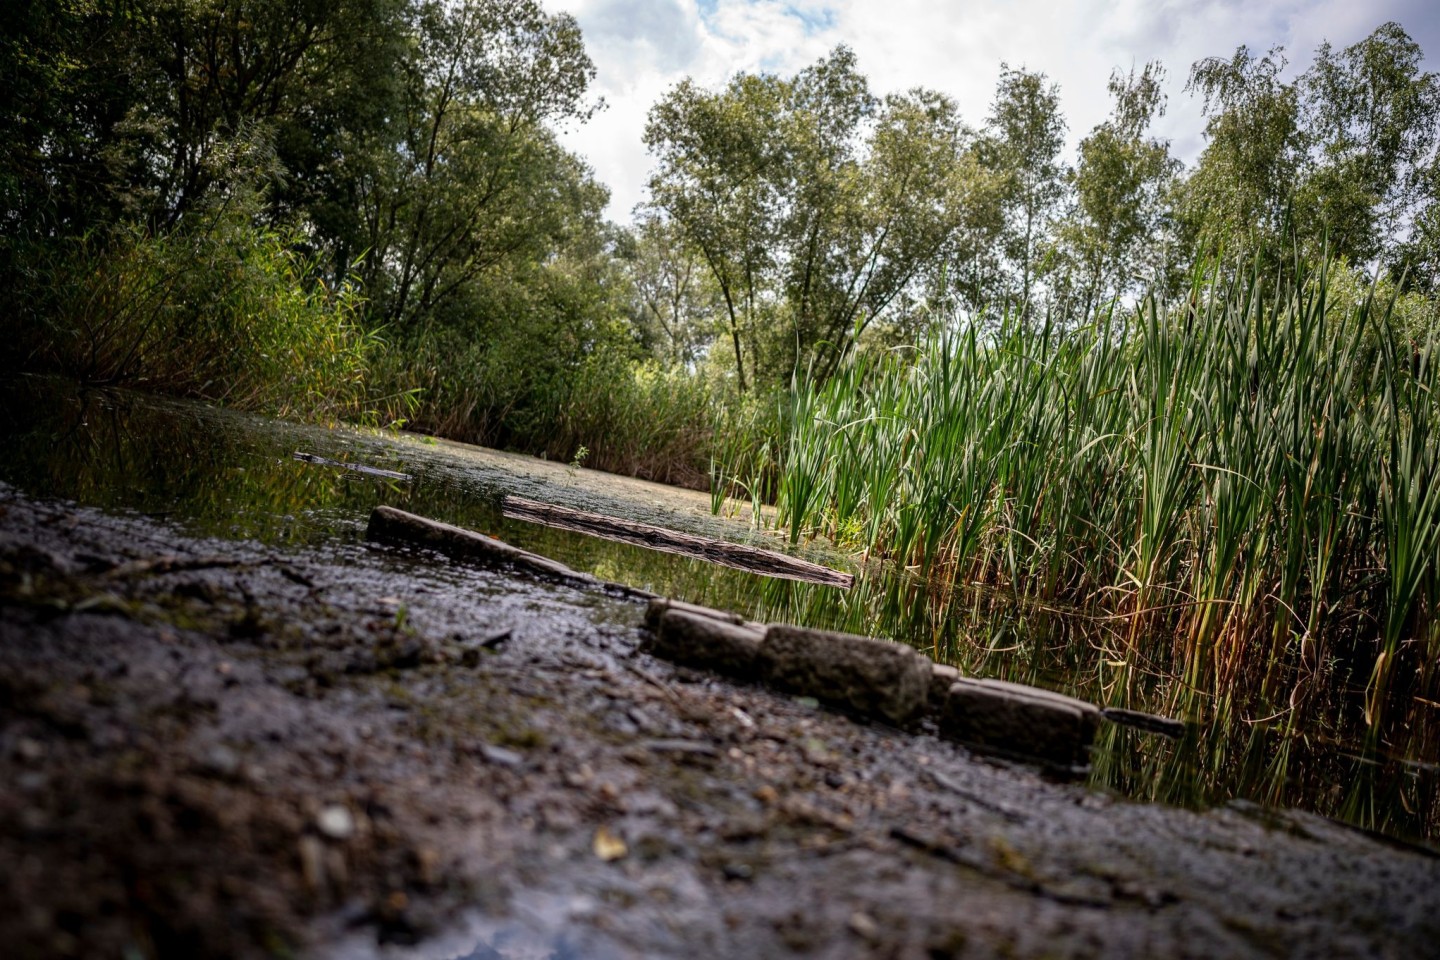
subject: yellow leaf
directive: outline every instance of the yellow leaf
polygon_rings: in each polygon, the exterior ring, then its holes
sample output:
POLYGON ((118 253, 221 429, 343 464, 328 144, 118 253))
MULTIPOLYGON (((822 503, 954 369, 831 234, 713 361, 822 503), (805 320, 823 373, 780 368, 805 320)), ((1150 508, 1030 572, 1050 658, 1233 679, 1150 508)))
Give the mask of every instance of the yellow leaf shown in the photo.
POLYGON ((595 855, 603 861, 609 862, 625 857, 628 851, 627 847, 624 841, 607 827, 602 826, 596 831, 593 841, 593 848, 595 855))

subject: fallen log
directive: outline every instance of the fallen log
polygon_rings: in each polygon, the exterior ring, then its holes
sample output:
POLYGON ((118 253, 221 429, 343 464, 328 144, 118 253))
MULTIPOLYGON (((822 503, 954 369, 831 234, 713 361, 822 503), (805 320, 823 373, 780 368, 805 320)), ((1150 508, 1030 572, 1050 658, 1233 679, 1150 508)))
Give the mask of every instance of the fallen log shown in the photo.
POLYGON ((501 504, 504 516, 674 554, 686 556, 761 575, 850 589, 855 581, 853 575, 776 552, 716 539, 687 534, 661 527, 558 506, 515 496, 507 496, 501 504))
POLYGON ((373 508, 366 530, 366 538, 372 541, 429 548, 453 558, 489 565, 503 565, 582 588, 597 588, 642 600, 654 599, 654 593, 625 585, 602 580, 540 555, 516 547, 493 537, 382 505, 373 508))

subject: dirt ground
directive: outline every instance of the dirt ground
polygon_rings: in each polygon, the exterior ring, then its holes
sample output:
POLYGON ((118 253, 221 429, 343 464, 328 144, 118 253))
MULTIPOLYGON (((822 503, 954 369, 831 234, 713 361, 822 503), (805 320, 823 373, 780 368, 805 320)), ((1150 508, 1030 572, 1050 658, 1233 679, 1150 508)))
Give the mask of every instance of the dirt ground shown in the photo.
POLYGON ((245 542, 197 541, 149 519, 113 517, 0 488, 0 939, 7 957, 600 957, 1429 957, 1440 943, 1440 858, 1306 815, 1238 805, 1203 813, 1129 803, 1015 764, 982 759, 931 735, 865 725, 807 702, 685 670, 639 653, 641 608, 635 601, 362 544, 284 553, 245 542))

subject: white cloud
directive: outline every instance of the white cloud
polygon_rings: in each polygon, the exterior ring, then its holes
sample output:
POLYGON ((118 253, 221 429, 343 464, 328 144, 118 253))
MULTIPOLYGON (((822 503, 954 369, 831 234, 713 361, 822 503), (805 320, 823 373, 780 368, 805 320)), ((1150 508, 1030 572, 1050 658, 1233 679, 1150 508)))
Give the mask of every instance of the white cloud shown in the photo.
POLYGON ((1323 39, 1340 47, 1358 41, 1385 20, 1397 19, 1428 52, 1427 65, 1434 70, 1440 53, 1440 17, 1426 0, 1269 0, 1081 0, 1069 3, 1041 0, 589 0, 541 0, 546 8, 576 15, 598 70, 595 90, 610 106, 587 124, 564 135, 568 146, 586 157, 613 193, 609 216, 624 222, 641 199, 651 163, 642 142, 646 113, 669 88, 688 75, 706 86, 718 86, 737 71, 794 72, 843 43, 851 46, 877 94, 926 85, 956 97, 968 122, 978 125, 987 113, 1001 61, 1043 72, 1058 83, 1072 146, 1109 112, 1106 83, 1111 72, 1159 59, 1169 71, 1170 111, 1156 129, 1188 163, 1202 147, 1200 105, 1181 91, 1190 65, 1204 56, 1229 55, 1242 43, 1260 51, 1282 44, 1295 70, 1304 68, 1323 39))

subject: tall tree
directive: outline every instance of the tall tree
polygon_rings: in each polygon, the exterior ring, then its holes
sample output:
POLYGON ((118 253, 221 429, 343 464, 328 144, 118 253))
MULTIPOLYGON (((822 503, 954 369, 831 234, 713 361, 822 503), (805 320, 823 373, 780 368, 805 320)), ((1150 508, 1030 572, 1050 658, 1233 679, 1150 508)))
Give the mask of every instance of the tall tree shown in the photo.
POLYGON ((1004 178, 1002 201, 1005 219, 1004 250, 1015 276, 1015 295, 1025 314, 1031 313, 1039 252, 1048 234, 1051 220, 1064 196, 1066 170, 1059 159, 1067 127, 1060 111, 1058 85, 1047 82, 1044 74, 1002 64, 996 93, 986 125, 982 154, 985 164, 1004 178))
POLYGON ((843 47, 790 79, 741 74, 719 93, 704 92, 686 80, 652 108, 646 138, 659 163, 650 183, 651 206, 673 222, 706 263, 725 306, 730 343, 741 389, 755 379, 782 380, 809 369, 822 378, 832 372, 866 327, 889 314, 944 246, 960 217, 954 174, 966 135, 951 100, 922 89, 880 100, 872 96, 850 50, 843 47))
POLYGON ((1163 67, 1152 61, 1139 72, 1113 73, 1108 86, 1114 102, 1111 115, 1080 142, 1078 163, 1070 178, 1074 198, 1072 213, 1057 229, 1059 245, 1068 259, 1084 315, 1089 315, 1096 305, 1124 295, 1156 277, 1165 264, 1167 199, 1181 164, 1170 155, 1168 142, 1147 135, 1152 122, 1164 113, 1163 67))
POLYGON ((0 71, 10 81, 0 93, 0 132, 14 149, 7 167, 24 175, 24 188, 6 207, 30 207, 25 223, 45 222, 58 234, 77 233, 120 218, 138 219, 165 230, 238 178, 254 178, 253 161, 272 152, 290 184, 306 182, 335 160, 335 150, 304 153, 287 149, 304 141, 333 141, 337 132, 381 124, 395 103, 388 95, 395 56, 404 35, 405 0, 18 0, 3 13, 17 32, 0 32, 0 71))
POLYGON ((1278 46, 1259 58, 1242 45, 1230 59, 1207 58, 1193 65, 1185 90, 1203 96, 1207 144, 1186 186, 1181 210, 1190 243, 1223 241, 1236 251, 1275 246, 1283 235, 1287 210, 1306 152, 1300 121, 1300 95, 1296 85, 1279 79, 1287 61, 1278 46))
POLYGON ((587 116, 591 108, 583 97, 595 70, 585 53, 577 24, 568 14, 547 15, 534 0, 429 0, 417 9, 414 56, 407 64, 397 145, 380 151, 373 172, 359 184, 359 203, 367 244, 362 276, 385 321, 410 331, 432 318, 448 299, 488 270, 511 258, 539 258, 554 247, 576 217, 594 217, 606 197, 582 163, 559 146, 547 124, 587 116))
POLYGON ((645 132, 646 145, 659 159, 649 184, 652 205, 678 226, 688 243, 699 252, 715 282, 725 309, 726 324, 740 391, 748 390, 746 356, 755 354, 754 339, 772 287, 783 176, 776 171, 783 162, 783 142, 775 135, 781 124, 785 86, 777 77, 739 74, 719 93, 706 92, 687 78, 650 110, 645 132))
POLYGON ((721 309, 718 294, 705 272, 698 254, 688 246, 676 225, 652 212, 641 217, 621 252, 634 294, 633 323, 652 352, 664 362, 688 365, 699 360, 706 344, 713 334, 721 309))
POLYGON ((1423 51, 1399 25, 1392 22, 1381 25, 1367 38, 1338 52, 1325 42, 1301 80, 1306 131, 1312 144, 1311 167, 1295 204, 1311 237, 1327 231, 1331 250, 1362 264, 1377 259, 1405 235, 1430 197, 1429 180, 1440 138, 1440 83, 1435 74, 1421 71, 1423 51))

